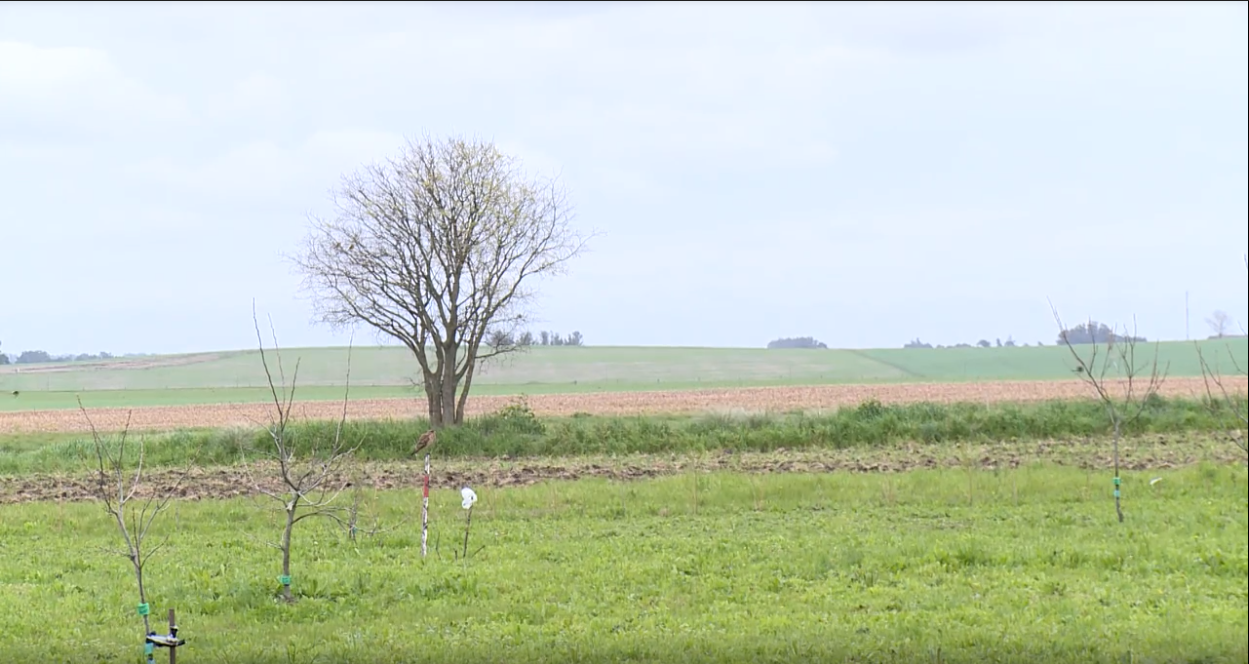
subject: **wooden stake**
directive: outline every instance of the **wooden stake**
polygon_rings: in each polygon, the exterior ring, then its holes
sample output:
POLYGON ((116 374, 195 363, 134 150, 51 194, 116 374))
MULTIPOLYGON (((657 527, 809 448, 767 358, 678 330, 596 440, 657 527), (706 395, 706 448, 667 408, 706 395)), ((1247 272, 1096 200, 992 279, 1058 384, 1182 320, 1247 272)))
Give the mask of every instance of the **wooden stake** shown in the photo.
MULTIPOLYGON (((176 639, 177 630, 177 626, 175 618, 175 610, 171 607, 168 612, 168 634, 176 639)), ((169 647, 169 660, 170 664, 176 664, 176 647, 169 647)))

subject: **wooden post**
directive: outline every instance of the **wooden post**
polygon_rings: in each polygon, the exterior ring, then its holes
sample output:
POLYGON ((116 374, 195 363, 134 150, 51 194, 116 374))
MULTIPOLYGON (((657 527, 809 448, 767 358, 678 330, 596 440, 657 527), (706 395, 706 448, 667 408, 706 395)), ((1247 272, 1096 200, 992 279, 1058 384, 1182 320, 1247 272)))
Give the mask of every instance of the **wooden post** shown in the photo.
MULTIPOLYGON (((168 626, 169 630, 168 634, 176 640, 177 628, 175 617, 175 610, 171 607, 168 612, 168 626)), ((169 660, 170 664, 176 664, 176 647, 169 647, 169 660)))

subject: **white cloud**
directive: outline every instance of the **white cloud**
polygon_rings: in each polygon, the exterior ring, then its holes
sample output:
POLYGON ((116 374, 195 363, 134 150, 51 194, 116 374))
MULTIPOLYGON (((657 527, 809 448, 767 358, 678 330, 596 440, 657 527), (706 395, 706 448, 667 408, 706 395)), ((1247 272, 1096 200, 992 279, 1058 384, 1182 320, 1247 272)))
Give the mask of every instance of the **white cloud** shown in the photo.
POLYGON ((254 72, 235 82, 230 91, 217 100, 216 107, 217 113, 227 116, 243 116, 253 119, 257 116, 270 118, 283 110, 288 102, 288 94, 282 82, 276 78, 262 72, 254 72))
POLYGON ((401 145, 402 137, 391 133, 349 129, 316 132, 297 145, 287 147, 271 140, 264 140, 232 145, 199 162, 161 157, 147 160, 130 169, 130 175, 196 192, 225 198, 236 196, 248 198, 263 197, 283 199, 284 195, 288 204, 303 207, 312 202, 304 199, 292 200, 288 197, 295 189, 326 191, 338 183, 340 176, 371 162, 389 157, 401 145))
POLYGON ((472 33, 451 32, 430 36, 426 30, 410 31, 398 20, 393 32, 343 53, 337 69, 358 72, 351 91, 376 104, 394 93, 394 81, 412 78, 410 63, 437 59, 439 65, 418 75, 421 90, 438 90, 440 97, 481 100, 478 104, 504 109, 515 126, 558 140, 596 147, 603 159, 639 155, 664 161, 746 158, 756 165, 818 165, 827 163, 835 149, 831 136, 810 132, 821 122, 831 98, 827 92, 890 64, 892 56, 877 47, 840 44, 803 23, 809 12, 800 8, 777 12, 751 7, 709 13, 694 5, 629 5, 568 18, 475 23, 472 33), (783 40, 775 38, 780 28, 797 33, 783 40))
POLYGON ((295 155, 270 141, 258 141, 230 147, 205 160, 193 165, 164 156, 146 160, 129 169, 132 175, 167 185, 205 192, 214 192, 220 195, 257 195, 289 184, 298 169, 303 166, 295 155))
MULTIPOLYGON (((80 5, 70 14, 43 3, 0 3, 0 88, 0 213, 25 222, 15 232, 26 250, 0 260, 0 269, 45 275, 37 289, 11 293, 33 335, 71 335, 48 345, 72 346, 74 329, 42 322, 39 307, 77 282, 140 293, 156 267, 187 267, 176 288, 189 296, 153 305, 135 300, 134 319, 146 305, 166 320, 199 316, 190 333, 209 330, 212 318, 195 313, 208 301, 249 303, 252 294, 279 300, 294 286, 272 254, 291 247, 306 211, 323 212, 340 175, 396 153, 406 135, 472 135, 493 139, 533 170, 565 179, 581 226, 603 232, 570 277, 542 285, 543 307, 596 339, 720 342, 770 337, 823 311, 831 332, 857 316, 862 343, 900 333, 962 340, 981 318, 1038 314, 1039 323, 1010 330, 1018 338, 1053 338, 1044 298, 1097 314, 1117 298, 1161 320, 1174 306, 1140 295, 1175 284, 1244 319, 1243 245, 1246 202, 1246 4, 961 4, 781 3, 633 3, 613 4, 236 4, 224 12, 206 5, 80 5), (761 321, 721 325, 718 310, 737 312, 744 298, 767 309, 761 321), (680 319, 660 329, 633 327, 636 310, 671 312, 680 319), (77 237, 79 242, 46 243, 48 228, 77 237), (1088 281, 1089 261, 1114 281, 1088 281), (1212 242, 1229 250, 1212 259, 1212 242), (222 272, 223 254, 238 267, 222 272)), ((118 321, 116 334, 135 337, 124 345, 160 344, 160 332, 118 321)))
MULTIPOLYGON (((566 165, 560 159, 544 150, 540 150, 514 139, 495 139, 494 142, 499 151, 506 155, 512 156, 519 160, 521 168, 529 175, 543 178, 559 176, 562 171, 566 171, 566 165)), ((481 137, 488 141, 490 137, 481 137)))
POLYGON ((105 51, 90 48, 68 47, 46 48, 23 42, 0 42, 0 110, 0 114, 14 114, 10 121, 20 120, 40 126, 45 124, 95 132, 122 132, 147 123, 186 119, 189 113, 181 100, 156 92, 120 70, 105 51))
POLYGON ((304 146, 305 153, 309 156, 331 162, 339 166, 344 171, 354 169, 366 163, 384 159, 394 155, 403 145, 405 138, 397 133, 357 129, 334 130, 318 131, 308 138, 304 146))
POLYGON ((670 194, 674 191, 673 187, 662 184, 658 179, 647 174, 644 169, 620 167, 609 165, 598 165, 588 167, 579 173, 583 185, 589 192, 602 193, 610 197, 630 199, 635 202, 650 202, 670 194))

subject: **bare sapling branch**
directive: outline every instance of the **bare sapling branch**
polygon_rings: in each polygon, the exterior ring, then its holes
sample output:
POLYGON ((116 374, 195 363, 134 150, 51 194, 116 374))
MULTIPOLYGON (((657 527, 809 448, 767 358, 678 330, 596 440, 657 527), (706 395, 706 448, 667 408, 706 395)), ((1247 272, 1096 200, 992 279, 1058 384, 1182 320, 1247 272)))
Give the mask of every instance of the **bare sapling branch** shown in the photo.
POLYGON ((1067 328, 1055 306, 1050 302, 1050 307, 1059 331, 1059 340, 1069 351, 1076 364, 1073 371, 1089 385, 1103 406, 1112 426, 1112 448, 1114 472, 1114 496, 1116 516, 1121 524, 1124 520, 1121 502, 1120 446, 1124 428, 1135 423, 1158 395, 1165 379, 1169 364, 1159 369, 1158 346, 1155 342, 1152 358, 1147 356, 1138 358, 1138 345, 1145 340, 1137 336, 1135 318, 1130 334, 1125 327, 1122 335, 1116 329, 1097 325, 1091 320, 1084 324, 1085 343, 1072 342, 1072 331, 1067 328), (1076 346, 1083 346, 1087 349, 1083 355, 1076 346), (1099 334, 1105 338, 1099 343, 1099 334))
POLYGON ((292 537, 295 525, 309 518, 324 517, 343 525, 350 507, 337 502, 341 493, 352 484, 349 466, 361 442, 350 445, 345 441, 344 430, 348 408, 352 352, 354 341, 354 333, 348 347, 346 377, 341 415, 335 425, 332 439, 326 444, 311 435, 312 441, 306 446, 298 446, 290 430, 299 366, 297 359, 288 388, 276 336, 270 320, 270 329, 279 381, 275 383, 253 304, 253 319, 261 358, 274 408, 266 430, 269 441, 268 455, 273 476, 264 484, 252 477, 252 485, 257 496, 266 496, 276 502, 275 509, 282 515, 283 525, 279 541, 266 543, 280 550, 282 558, 282 572, 279 580, 283 587, 283 598, 290 603, 294 598, 291 586, 292 537))
MULTIPOLYGON (((1212 365, 1206 356, 1199 341, 1194 343, 1200 363, 1206 396, 1206 406, 1217 416, 1227 417, 1233 443, 1249 458, 1249 398, 1246 393, 1249 376, 1249 363, 1238 359, 1230 343, 1225 346, 1231 376, 1226 375, 1222 369, 1222 362, 1218 361, 1212 365)), ((1216 332, 1216 337, 1222 338, 1223 324, 1216 332)), ((1249 268, 1249 255, 1245 259, 1246 268, 1249 268)), ((1240 334, 1244 337, 1244 330, 1242 325, 1240 334)))
POLYGON ((528 178, 514 158, 504 155, 492 143, 459 139, 439 140, 409 141, 396 157, 344 178, 334 195, 337 213, 330 219, 314 218, 300 254, 294 259, 315 302, 322 321, 334 325, 362 322, 405 345, 419 364, 431 425, 436 429, 461 423, 475 373, 483 361, 524 348, 524 335, 515 334, 527 318, 526 305, 532 297, 531 282, 566 271, 568 263, 585 249, 588 240, 571 229, 572 209, 562 188, 553 180, 528 178))
POLYGON ((363 519, 366 502, 366 484, 375 491, 363 472, 353 473, 353 478, 351 482, 352 498, 342 525, 350 541, 357 541, 358 537, 362 535, 370 537, 393 531, 407 524, 410 519, 404 518, 385 527, 381 526, 381 519, 374 514, 368 526, 364 525, 363 519))
POLYGON ((1228 356, 1234 379, 1241 385, 1232 385, 1232 380, 1223 373, 1218 363, 1211 365, 1199 343, 1195 345, 1201 367, 1206 395, 1206 406, 1217 416, 1225 416, 1229 422, 1232 442, 1249 457, 1249 399, 1246 394, 1245 385, 1247 376, 1245 365, 1236 358, 1229 344, 1228 349, 1228 356))
MULTIPOLYGON (((78 397, 79 408, 91 432, 95 456, 93 472, 95 496, 103 502, 106 512, 115 523, 124 548, 113 552, 129 560, 137 584, 138 612, 143 620, 143 634, 145 646, 155 635, 150 623, 147 585, 144 573, 152 556, 168 544, 168 536, 152 542, 153 527, 159 516, 167 511, 173 498, 178 494, 194 463, 194 458, 187 459, 187 466, 173 472, 170 482, 148 483, 145 478, 146 446, 142 438, 136 443, 131 443, 129 433, 132 411, 127 413, 127 419, 114 444, 97 430, 87 410, 78 397)), ((175 635, 172 643, 179 643, 175 635)))

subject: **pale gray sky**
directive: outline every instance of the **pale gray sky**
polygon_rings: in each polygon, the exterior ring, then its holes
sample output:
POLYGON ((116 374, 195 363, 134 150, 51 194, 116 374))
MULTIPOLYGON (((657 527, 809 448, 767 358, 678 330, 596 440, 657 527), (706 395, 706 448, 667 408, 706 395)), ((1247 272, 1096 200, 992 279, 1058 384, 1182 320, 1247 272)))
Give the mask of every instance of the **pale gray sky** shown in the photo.
POLYGON ((561 173, 577 207, 577 224, 602 233, 569 276, 544 283, 537 313, 551 330, 581 330, 591 344, 761 346, 777 336, 813 335, 834 347, 895 347, 917 336, 934 343, 973 342, 981 337, 1052 342, 1055 331, 1045 300, 1051 296, 1067 317, 1123 322, 1136 315, 1143 335, 1183 339, 1185 291, 1191 292, 1193 336, 1208 335, 1203 319, 1218 307, 1246 321, 1249 196, 1249 15, 1246 3, 906 4, 866 3, 2 3, 0 15, 0 338, 4 350, 175 352, 252 346, 250 300, 274 316, 284 345, 321 345, 346 341, 310 321, 310 305, 297 299, 298 278, 279 254, 295 250, 310 212, 323 212, 339 175, 396 152, 404 136, 462 134, 490 138, 540 172, 561 173))

